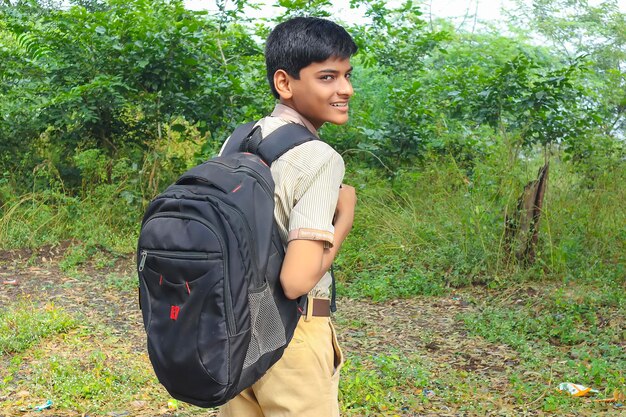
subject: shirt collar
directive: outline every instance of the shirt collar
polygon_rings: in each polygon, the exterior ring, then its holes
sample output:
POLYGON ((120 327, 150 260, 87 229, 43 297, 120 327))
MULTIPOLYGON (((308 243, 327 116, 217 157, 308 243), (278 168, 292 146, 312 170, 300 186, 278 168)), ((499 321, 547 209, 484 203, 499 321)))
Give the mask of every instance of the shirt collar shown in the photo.
POLYGON ((289 122, 300 124, 304 126, 319 139, 319 136, 317 131, 310 121, 309 121, 294 109, 284 104, 278 103, 271 114, 272 117, 276 117, 280 118, 289 122))

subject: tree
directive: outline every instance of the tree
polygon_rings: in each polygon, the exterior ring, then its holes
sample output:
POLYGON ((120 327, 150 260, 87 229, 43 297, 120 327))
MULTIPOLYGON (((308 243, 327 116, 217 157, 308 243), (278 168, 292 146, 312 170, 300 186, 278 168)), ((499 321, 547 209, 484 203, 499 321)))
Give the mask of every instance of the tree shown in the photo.
POLYGON ((603 132, 614 137, 623 137, 626 132, 626 15, 620 11, 617 0, 606 0, 594 7, 586 0, 533 0, 529 3, 517 0, 518 8, 510 17, 519 24, 523 24, 536 31, 552 43, 555 48, 572 60, 581 55, 588 55, 591 69, 584 84, 594 93, 588 98, 594 102, 594 107, 604 115, 600 120, 603 132))
POLYGON ((125 156, 140 164, 144 152, 162 137, 165 124, 182 131, 184 127, 174 121, 181 117, 221 141, 225 133, 242 120, 262 114, 270 94, 258 94, 258 89, 265 85, 261 72, 250 69, 258 66, 261 50, 248 29, 227 16, 209 17, 206 13, 187 11, 181 1, 111 0, 105 3, 84 0, 69 8, 49 8, 34 1, 0 9, 0 52, 3 58, 0 69, 3 85, 0 89, 0 110, 6 121, 0 129, 0 156, 3 170, 22 169, 26 174, 43 160, 49 160, 58 168, 65 180, 79 184, 79 174, 74 167, 73 155, 83 149, 95 148, 103 150, 105 155, 115 158, 125 156))

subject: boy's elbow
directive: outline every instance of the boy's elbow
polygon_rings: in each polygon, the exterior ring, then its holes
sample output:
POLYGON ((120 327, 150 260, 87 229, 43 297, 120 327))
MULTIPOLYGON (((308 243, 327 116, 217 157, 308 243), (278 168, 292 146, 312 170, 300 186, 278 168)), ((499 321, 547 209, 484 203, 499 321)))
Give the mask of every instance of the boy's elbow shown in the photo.
POLYGON ((302 293, 299 291, 294 290, 296 289, 286 289, 283 287, 285 295, 288 299, 293 300, 294 300, 303 295, 307 293, 302 293))
POLYGON ((306 295, 314 287, 318 280, 315 279, 315 277, 304 277, 300 275, 297 277, 293 277, 283 272, 280 277, 281 284, 285 295, 289 299, 294 300, 301 296, 306 295))

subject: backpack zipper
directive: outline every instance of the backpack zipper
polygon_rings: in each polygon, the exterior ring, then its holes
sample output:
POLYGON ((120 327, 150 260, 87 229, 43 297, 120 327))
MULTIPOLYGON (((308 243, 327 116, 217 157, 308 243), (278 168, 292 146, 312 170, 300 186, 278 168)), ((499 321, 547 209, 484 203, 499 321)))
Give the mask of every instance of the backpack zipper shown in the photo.
MULTIPOLYGON (((170 217, 193 220, 197 221, 207 227, 217 238, 223 253, 225 255, 223 265, 225 278, 230 275, 229 274, 227 258, 228 258, 227 248, 222 239, 211 224, 199 217, 191 215, 184 215, 177 212, 164 212, 162 213, 158 213, 147 219, 144 225, 155 218, 166 217, 170 217)), ((230 335, 236 334, 236 324, 234 319, 234 315, 232 301, 232 297, 230 289, 230 284, 229 280, 224 278, 225 302, 225 306, 228 329, 230 335)), ((145 265, 145 260, 142 251, 142 258, 140 262, 140 267, 142 263, 145 265)), ((145 256, 147 258, 147 252, 145 256)))
POLYGON ((207 260, 216 259, 220 256, 216 254, 218 253, 202 252, 170 251, 158 250, 149 249, 151 250, 142 250, 140 254, 141 256, 140 263, 138 268, 139 272, 144 271, 145 262, 148 255, 153 255, 166 258, 182 259, 191 260, 207 260))

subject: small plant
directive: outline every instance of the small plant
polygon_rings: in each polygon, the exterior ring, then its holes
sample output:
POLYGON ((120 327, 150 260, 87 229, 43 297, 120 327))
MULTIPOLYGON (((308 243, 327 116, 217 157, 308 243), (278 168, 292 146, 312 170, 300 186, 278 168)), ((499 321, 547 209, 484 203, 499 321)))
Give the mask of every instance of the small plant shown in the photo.
POLYGON ((5 354, 21 352, 27 349, 45 337, 66 331, 76 326, 77 322, 63 310, 52 304, 39 306, 23 301, 7 309, 0 310, 0 357, 5 354))
POLYGON ((136 276, 132 275, 125 274, 111 273, 106 276, 105 280, 106 286, 113 289, 117 291, 128 292, 136 291, 138 287, 138 280, 136 276))
POLYGON ((70 248, 65 254, 64 258, 59 264, 60 268, 65 271, 70 271, 76 269, 80 265, 87 261, 89 256, 89 249, 83 245, 75 245, 70 248))
POLYGON ((351 356, 347 359, 343 369, 340 384, 340 398, 343 410, 350 415, 379 415, 384 412, 403 409, 411 410, 418 401, 414 393, 428 383, 428 372, 421 367, 416 358, 402 358, 397 354, 392 353, 387 355, 351 356))

